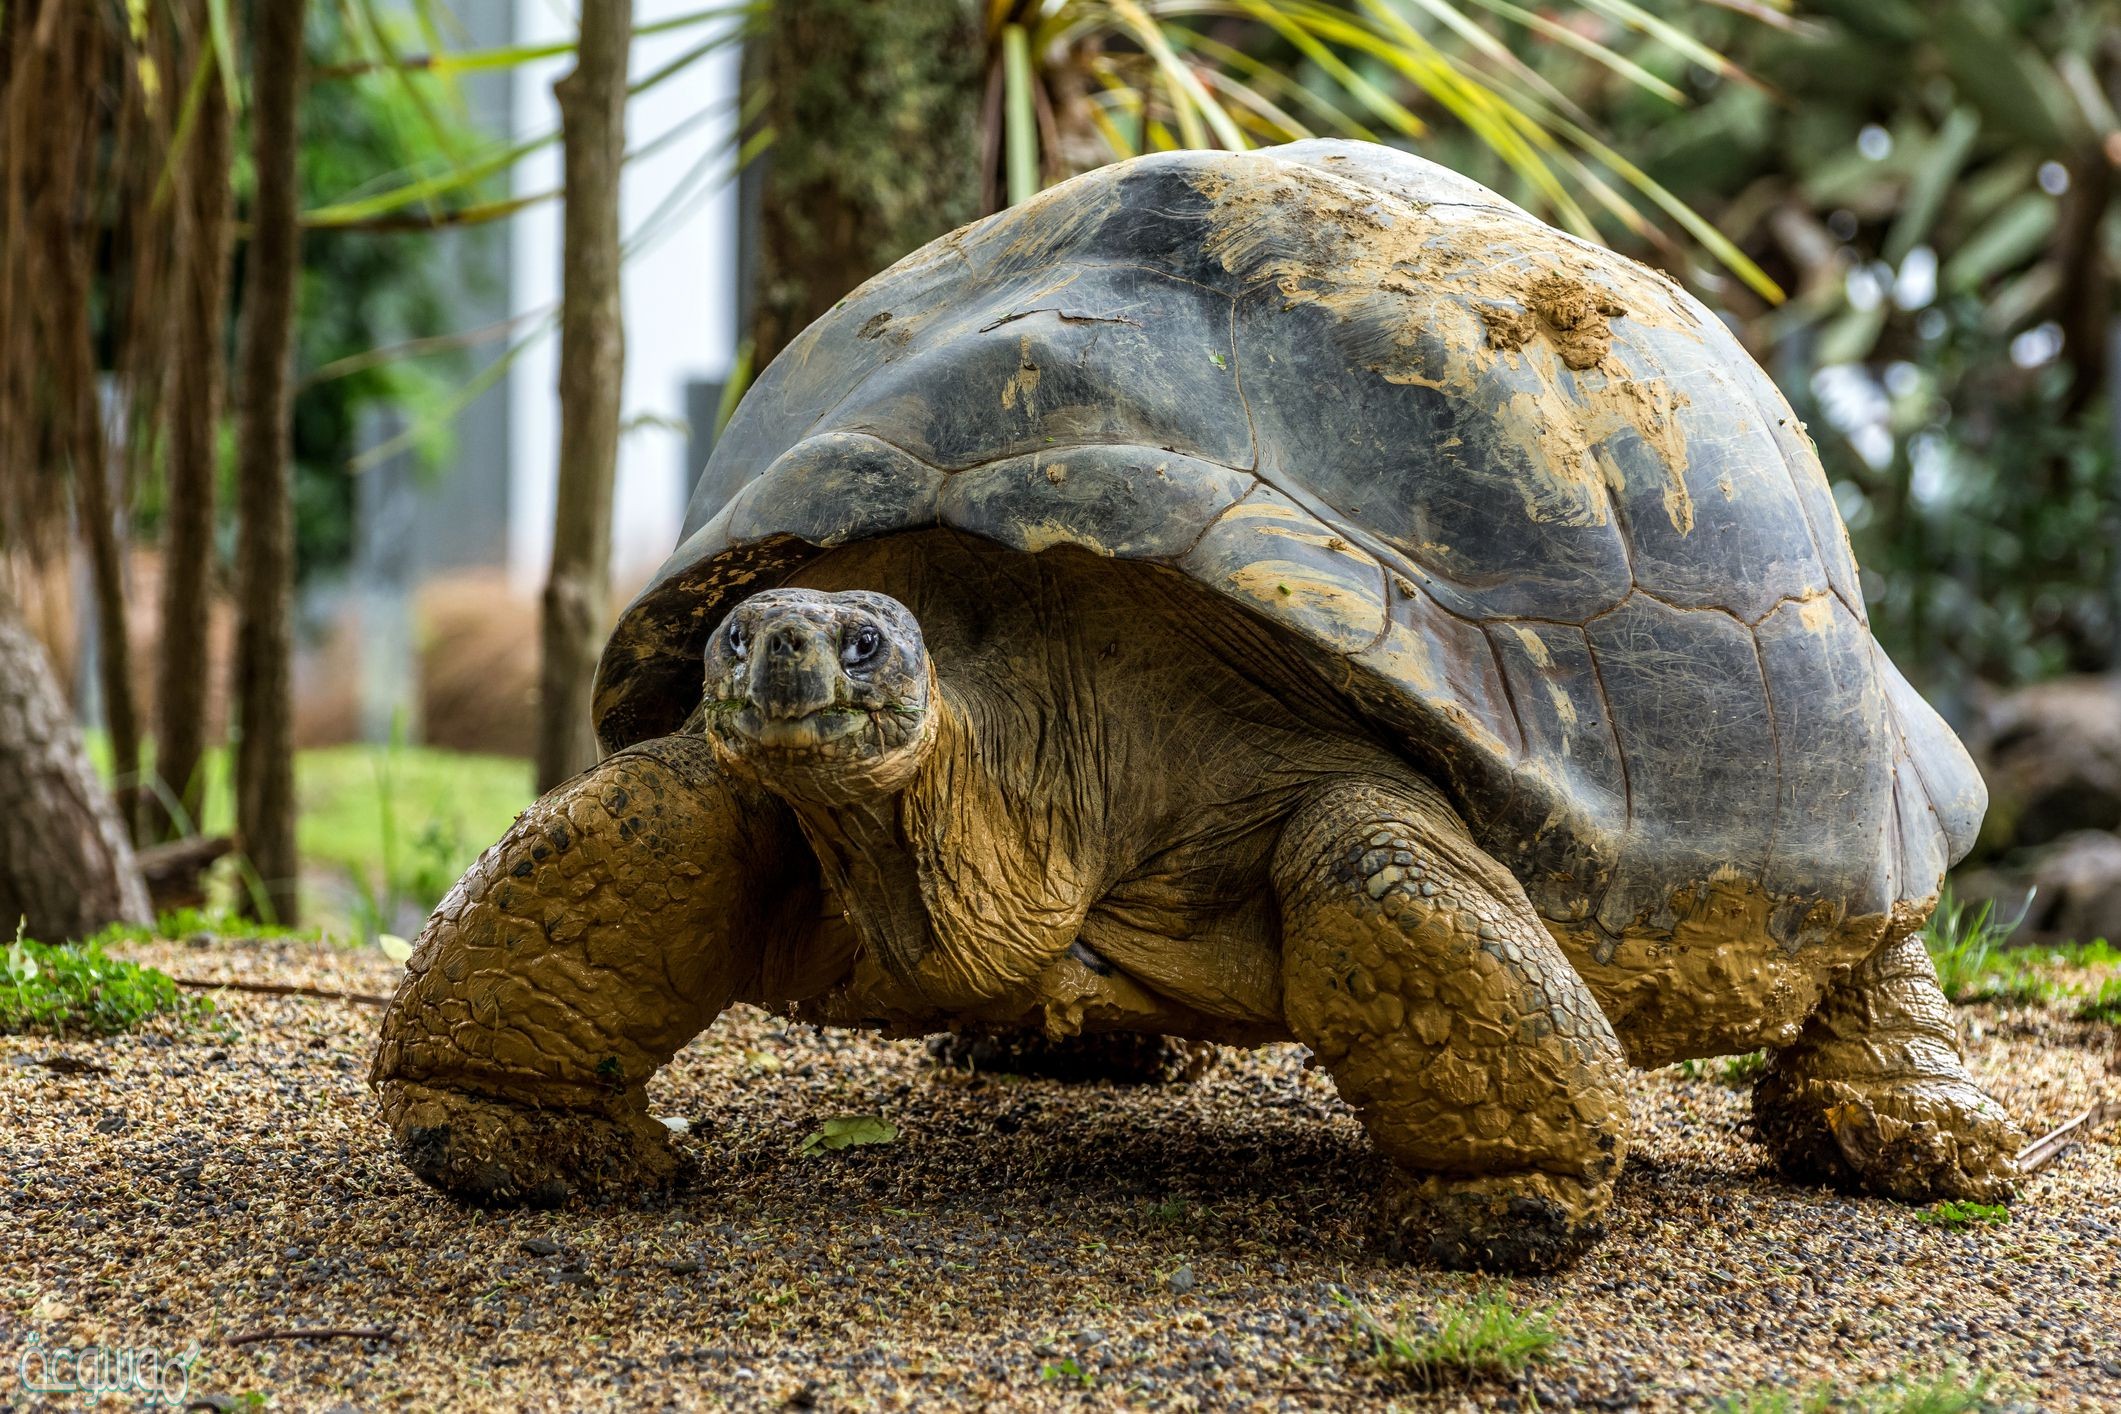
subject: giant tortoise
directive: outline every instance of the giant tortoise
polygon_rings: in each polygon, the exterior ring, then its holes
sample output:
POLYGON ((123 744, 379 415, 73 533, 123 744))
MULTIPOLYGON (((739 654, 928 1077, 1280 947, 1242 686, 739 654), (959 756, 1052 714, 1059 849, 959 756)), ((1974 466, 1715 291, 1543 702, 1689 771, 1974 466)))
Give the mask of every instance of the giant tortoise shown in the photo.
POLYGON ((678 1166, 644 1082, 733 1001, 822 1023, 920 1035, 963 1025, 1307 1045, 1393 1164, 1383 1230, 1446 1264, 1537 1270, 1596 1237, 1630 1138, 1624 1068, 1768 1047, 1756 1127, 1787 1172, 1910 1200, 2004 1195, 2015 1179, 2013 1126, 1969 1078, 1918 930, 1986 803, 1963 748, 1872 640, 1844 528, 1802 424, 1718 319, 1660 274, 1552 229, 1485 189, 1419 159, 1367 144, 1315 140, 1259 152, 1158 154, 1100 169, 932 243, 853 292, 780 355, 744 399, 699 481, 680 548, 617 624, 594 685, 603 762, 535 803, 439 906, 389 1010, 372 1076, 404 1160, 434 1185, 472 1201, 546 1203, 661 1185, 678 1166))

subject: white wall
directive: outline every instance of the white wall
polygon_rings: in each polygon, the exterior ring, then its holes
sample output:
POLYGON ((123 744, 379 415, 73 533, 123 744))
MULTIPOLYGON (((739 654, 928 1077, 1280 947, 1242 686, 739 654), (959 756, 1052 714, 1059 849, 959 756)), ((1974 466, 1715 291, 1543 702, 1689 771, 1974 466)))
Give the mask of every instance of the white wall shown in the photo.
MULTIPOLYGON (((661 205, 684 185, 692 192, 674 223, 658 217, 653 243, 628 258, 622 280, 627 346, 621 416, 628 422, 647 414, 670 423, 633 427, 620 441, 614 529, 614 566, 621 583, 641 577, 673 549, 694 467, 685 466, 684 382, 727 376, 735 347, 736 192, 731 170, 738 84, 736 46, 730 43, 634 99, 628 107, 628 150, 633 151, 682 126, 688 130, 647 157, 628 163, 622 179, 622 229, 628 242, 642 234, 661 205)), ((527 591, 541 585, 548 570, 557 454, 557 341, 549 332, 520 354, 509 372, 511 483, 507 565, 512 583, 527 591)), ((560 285, 560 208, 554 200, 512 217, 512 313, 556 306, 560 285)), ((524 137, 557 129, 558 116, 551 85, 572 63, 566 56, 516 71, 513 130, 524 137)), ((516 0, 517 43, 565 40, 574 33, 574 6, 566 0, 516 0)), ((697 25, 636 40, 630 61, 633 79, 645 77, 708 38, 715 30, 697 25)), ((517 166, 514 190, 521 195, 557 188, 561 179, 560 151, 557 142, 517 166)), ((636 0, 636 27, 699 10, 698 0, 636 0)))

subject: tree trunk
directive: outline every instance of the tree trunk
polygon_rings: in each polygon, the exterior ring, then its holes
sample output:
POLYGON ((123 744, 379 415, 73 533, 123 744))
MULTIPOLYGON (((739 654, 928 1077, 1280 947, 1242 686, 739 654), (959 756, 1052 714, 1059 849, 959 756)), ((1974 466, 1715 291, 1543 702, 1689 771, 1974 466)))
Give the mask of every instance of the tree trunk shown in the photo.
POLYGON ((37 306, 42 345, 22 352, 48 373, 49 435, 71 476, 77 527, 90 563, 92 607, 97 621, 97 661, 115 773, 120 784, 119 813, 130 839, 139 771, 139 745, 125 613, 119 519, 112 495, 93 325, 96 179, 102 139, 83 96, 96 93, 104 78, 104 28, 101 16, 83 9, 48 27, 43 49, 45 93, 66 94, 77 110, 47 113, 51 125, 35 139, 48 145, 42 180, 32 179, 31 223, 22 238, 43 244, 43 264, 28 295, 37 306))
POLYGON ((544 596, 536 780, 540 794, 596 762, 590 715, 590 688, 607 607, 613 495, 624 363, 619 202, 628 60, 632 30, 632 0, 583 0, 576 66, 554 85, 562 124, 564 172, 563 271, 558 387, 561 408, 556 505, 550 574, 544 596))
MULTIPOLYGON (((219 422, 224 394, 224 348, 231 214, 231 118, 217 69, 209 79, 179 171, 176 220, 177 278, 170 334, 173 350, 168 418, 167 513, 156 681, 156 768, 163 787, 178 803, 174 812, 163 798, 150 803, 151 839, 199 829, 204 803, 204 778, 199 768, 205 745, 210 588, 213 568, 219 422)), ((210 56, 206 4, 191 6, 195 55, 210 56)))
POLYGON ((963 0, 776 0, 763 10, 760 34, 747 53, 746 86, 764 93, 763 123, 775 133, 761 181, 755 301, 749 329, 755 368, 762 368, 801 330, 864 280, 924 243, 980 215, 984 174, 980 136, 987 58, 977 8, 963 0))
POLYGON ((237 636, 234 693, 240 733, 236 753, 237 833, 265 891, 262 902, 281 925, 294 923, 298 911, 292 745, 292 618, 295 565, 291 484, 290 369, 299 255, 296 116, 303 73, 303 0, 278 0, 255 7, 252 91, 256 193, 253 207, 239 348, 241 411, 238 432, 237 636))
POLYGON ((85 757, 80 736, 42 650, 17 617, 13 605, 0 598, 0 796, 8 805, 0 814, 0 917, 10 938, 19 919, 30 936, 47 941, 82 938, 113 922, 151 923, 147 894, 122 824, 85 757))

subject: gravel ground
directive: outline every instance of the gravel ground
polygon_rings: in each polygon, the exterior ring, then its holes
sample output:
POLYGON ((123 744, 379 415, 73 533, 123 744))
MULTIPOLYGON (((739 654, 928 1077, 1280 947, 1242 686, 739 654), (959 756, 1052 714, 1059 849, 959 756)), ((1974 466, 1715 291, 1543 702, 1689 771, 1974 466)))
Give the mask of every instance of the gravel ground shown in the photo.
MULTIPOLYGON (((690 1118, 695 1180, 671 1202, 636 1208, 479 1216, 412 1181, 389 1154, 363 1083, 377 1013, 348 1002, 225 992, 218 1029, 165 1022, 109 1042, 0 1037, 0 1407, 24 1408, 16 1356, 26 1346, 202 1346, 191 1388, 233 1406, 307 1409, 1109 1407, 1693 1409, 1763 1385, 1843 1387, 1956 1362, 2006 1379, 2020 1408, 2121 1408, 2121 1128, 2110 1124, 2031 1180, 2006 1225, 1955 1233, 1917 1221, 1914 1209, 1782 1184, 1742 1134, 1746 1092, 1668 1070, 1636 1077, 1637 1134, 1607 1241, 1571 1274, 1508 1283, 1519 1305, 1552 1307, 1561 1342, 1527 1380, 1417 1396, 1364 1360, 1336 1291, 1417 1322, 1471 1279, 1382 1262, 1365 1244, 1368 1201, 1381 1176, 1356 1124, 1294 1046, 1235 1056, 1187 1088, 1140 1091, 937 1074, 918 1044, 815 1031, 743 1009, 681 1055, 651 1092, 656 1113, 690 1118), (830 1115, 880 1111, 903 1130, 896 1143, 799 1157, 799 1141, 830 1115), (286 1328, 389 1328, 398 1339, 228 1342, 286 1328), (53 1069, 58 1056, 106 1069, 53 1069)), ((2114 1030, 2043 1010, 1964 1011, 1976 1072, 2033 1135, 2121 1091, 2114 1030)), ((393 964, 324 945, 171 944, 134 951, 172 974, 388 992, 393 964)))

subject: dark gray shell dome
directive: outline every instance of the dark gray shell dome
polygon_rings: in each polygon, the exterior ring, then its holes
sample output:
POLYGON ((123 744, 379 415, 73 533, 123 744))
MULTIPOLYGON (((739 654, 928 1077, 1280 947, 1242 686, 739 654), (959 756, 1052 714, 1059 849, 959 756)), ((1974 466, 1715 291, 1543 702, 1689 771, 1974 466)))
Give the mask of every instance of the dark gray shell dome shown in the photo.
POLYGON ((1482 843, 1515 871, 1541 913, 1603 965, 1625 941, 1674 947, 1751 926, 1791 950, 1928 897, 1976 832, 1986 795, 1961 746, 1872 640, 1847 540, 1813 449, 1783 398, 1717 318, 1659 274, 1551 228, 1479 186, 1414 157, 1365 144, 1318 140, 1247 154, 1196 152, 1145 157, 1088 174, 927 246, 854 292, 781 354, 743 401, 695 488, 681 547, 622 618, 601 663, 594 708, 605 749, 678 729, 697 702, 700 645, 728 607, 829 546, 943 525, 1029 552, 1062 545, 1169 566, 1301 637, 1381 734, 1446 783, 1482 843))

